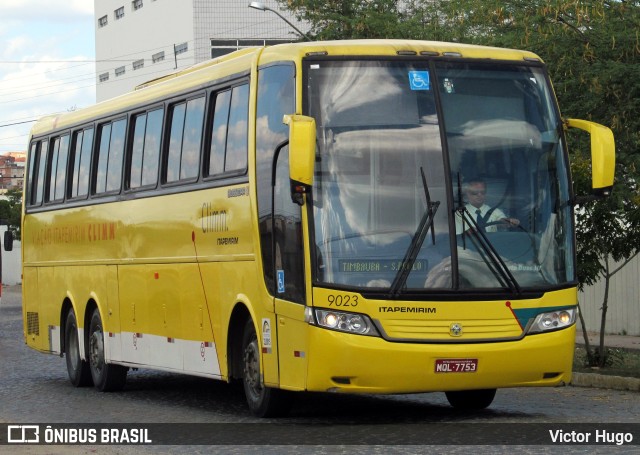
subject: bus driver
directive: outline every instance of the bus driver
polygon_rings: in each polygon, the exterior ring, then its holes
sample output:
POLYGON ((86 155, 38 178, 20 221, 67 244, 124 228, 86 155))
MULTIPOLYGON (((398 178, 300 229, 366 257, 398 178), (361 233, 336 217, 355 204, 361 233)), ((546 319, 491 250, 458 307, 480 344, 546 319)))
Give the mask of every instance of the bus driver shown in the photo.
MULTIPOLYGON (((509 217, 500 209, 496 207, 492 208, 485 203, 486 193, 486 185, 484 181, 477 179, 470 181, 465 185, 463 191, 467 201, 465 208, 469 216, 471 216, 481 230, 485 232, 496 232, 499 224, 507 227, 520 225, 519 219, 509 217)), ((463 219, 459 211, 456 215, 456 235, 475 227, 468 221, 463 219)))

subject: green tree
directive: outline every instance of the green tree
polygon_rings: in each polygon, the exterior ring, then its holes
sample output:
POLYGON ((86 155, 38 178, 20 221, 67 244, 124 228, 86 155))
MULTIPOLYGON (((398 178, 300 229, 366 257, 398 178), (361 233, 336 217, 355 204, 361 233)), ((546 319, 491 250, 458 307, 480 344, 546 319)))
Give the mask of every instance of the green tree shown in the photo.
POLYGON ((589 144, 573 135, 569 136, 576 199, 583 202, 577 206, 577 238, 578 276, 581 287, 602 279, 605 285, 601 316, 599 348, 596 355, 590 348, 585 334, 589 360, 603 367, 606 360, 604 341, 606 315, 609 303, 610 280, 621 267, 640 252, 640 195, 638 190, 640 147, 640 36, 637 31, 640 27, 640 2, 591 0, 522 1, 516 0, 479 2, 463 0, 454 2, 441 2, 447 11, 445 23, 450 23, 458 38, 469 35, 475 43, 498 46, 527 48, 539 54, 547 62, 563 114, 568 117, 586 118, 610 126, 616 138, 617 162, 615 188, 612 196, 603 200, 589 200, 590 188, 589 144))
POLYGON ((22 192, 17 189, 7 190, 6 197, 7 195, 7 200, 0 200, 0 222, 8 225, 9 230, 13 231, 15 239, 20 240, 21 215, 22 197, 22 192))
POLYGON ((564 116, 588 119, 612 127, 616 140, 616 177, 613 196, 602 200, 590 199, 589 142, 572 133, 568 137, 570 147, 575 194, 580 202, 577 207, 577 238, 578 276, 581 288, 603 278, 605 283, 601 319, 599 352, 597 358, 586 343, 590 358, 602 366, 605 361, 604 338, 610 280, 620 267, 640 252, 640 196, 638 185, 640 178, 640 32, 640 0, 462 0, 366 1, 280 0, 283 6, 312 25, 312 34, 319 39, 358 38, 408 38, 452 41, 531 50, 545 59, 564 116))
POLYGON ((399 0, 378 0, 374 1, 362 0, 279 0, 282 7, 294 13, 299 20, 303 20, 311 25, 310 35, 319 40, 377 38, 419 38, 414 34, 421 29, 421 16, 416 13, 416 2, 410 2, 399 0))

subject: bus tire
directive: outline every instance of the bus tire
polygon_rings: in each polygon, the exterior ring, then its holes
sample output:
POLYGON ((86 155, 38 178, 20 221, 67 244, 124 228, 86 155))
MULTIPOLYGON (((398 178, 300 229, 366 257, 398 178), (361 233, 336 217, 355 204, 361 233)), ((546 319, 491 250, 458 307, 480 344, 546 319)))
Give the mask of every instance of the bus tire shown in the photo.
POLYGON ((292 398, 291 394, 283 390, 267 387, 262 383, 260 365, 261 353, 254 325, 252 320, 248 318, 243 332, 242 345, 242 353, 243 385, 246 398, 250 410, 256 417, 274 417, 285 416, 289 411, 291 406, 292 398))
POLYGON ((455 391, 445 392, 448 401, 455 409, 468 410, 479 410, 487 408, 493 401, 496 394, 496 389, 482 389, 476 390, 455 391))
POLYGON ((69 379, 73 386, 78 387, 83 387, 93 385, 90 369, 88 362, 81 358, 80 352, 77 321, 74 310, 70 309, 67 314, 66 318, 64 335, 65 357, 69 379))
POLYGON ((98 309, 96 308, 91 316, 89 334, 89 365, 94 384, 97 389, 104 392, 117 391, 122 390, 126 382, 127 368, 120 365, 110 364, 105 362, 104 338, 103 327, 98 309))

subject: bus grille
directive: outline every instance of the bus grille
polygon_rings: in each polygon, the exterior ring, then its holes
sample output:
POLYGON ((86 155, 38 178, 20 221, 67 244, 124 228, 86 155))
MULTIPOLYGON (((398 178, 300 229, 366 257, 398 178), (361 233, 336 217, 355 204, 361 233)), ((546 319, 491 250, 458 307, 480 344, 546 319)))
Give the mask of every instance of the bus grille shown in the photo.
POLYGON ((514 318, 509 319, 483 320, 429 321, 410 319, 391 319, 378 322, 385 333, 387 339, 402 341, 445 342, 485 341, 505 339, 514 339, 522 336, 522 329, 514 318), (452 326, 454 322, 462 328, 459 336, 452 336, 452 326))
POLYGON ((39 336, 39 313, 33 312, 27 312, 27 334, 31 335, 35 335, 39 336))

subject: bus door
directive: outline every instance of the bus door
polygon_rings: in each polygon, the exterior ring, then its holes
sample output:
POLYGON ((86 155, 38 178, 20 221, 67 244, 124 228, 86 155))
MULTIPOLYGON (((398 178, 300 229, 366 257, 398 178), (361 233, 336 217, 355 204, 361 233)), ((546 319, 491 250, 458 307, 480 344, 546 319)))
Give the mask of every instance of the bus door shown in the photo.
MULTIPOLYGON (((275 298, 275 312, 278 349, 279 377, 280 387, 295 390, 304 390, 306 386, 307 353, 307 324, 304 319, 306 298, 304 258, 308 256, 306 249, 309 242, 305 239, 309 232, 302 227, 306 225, 303 207, 292 201, 290 189, 289 168, 289 147, 285 146, 276 154, 274 174, 272 228, 273 274, 274 278, 272 294, 275 298)), ((266 340, 267 334, 263 333, 263 347, 266 340)), ((263 332, 268 328, 262 327, 263 332)), ((271 343, 275 342, 271 336, 271 343)))

